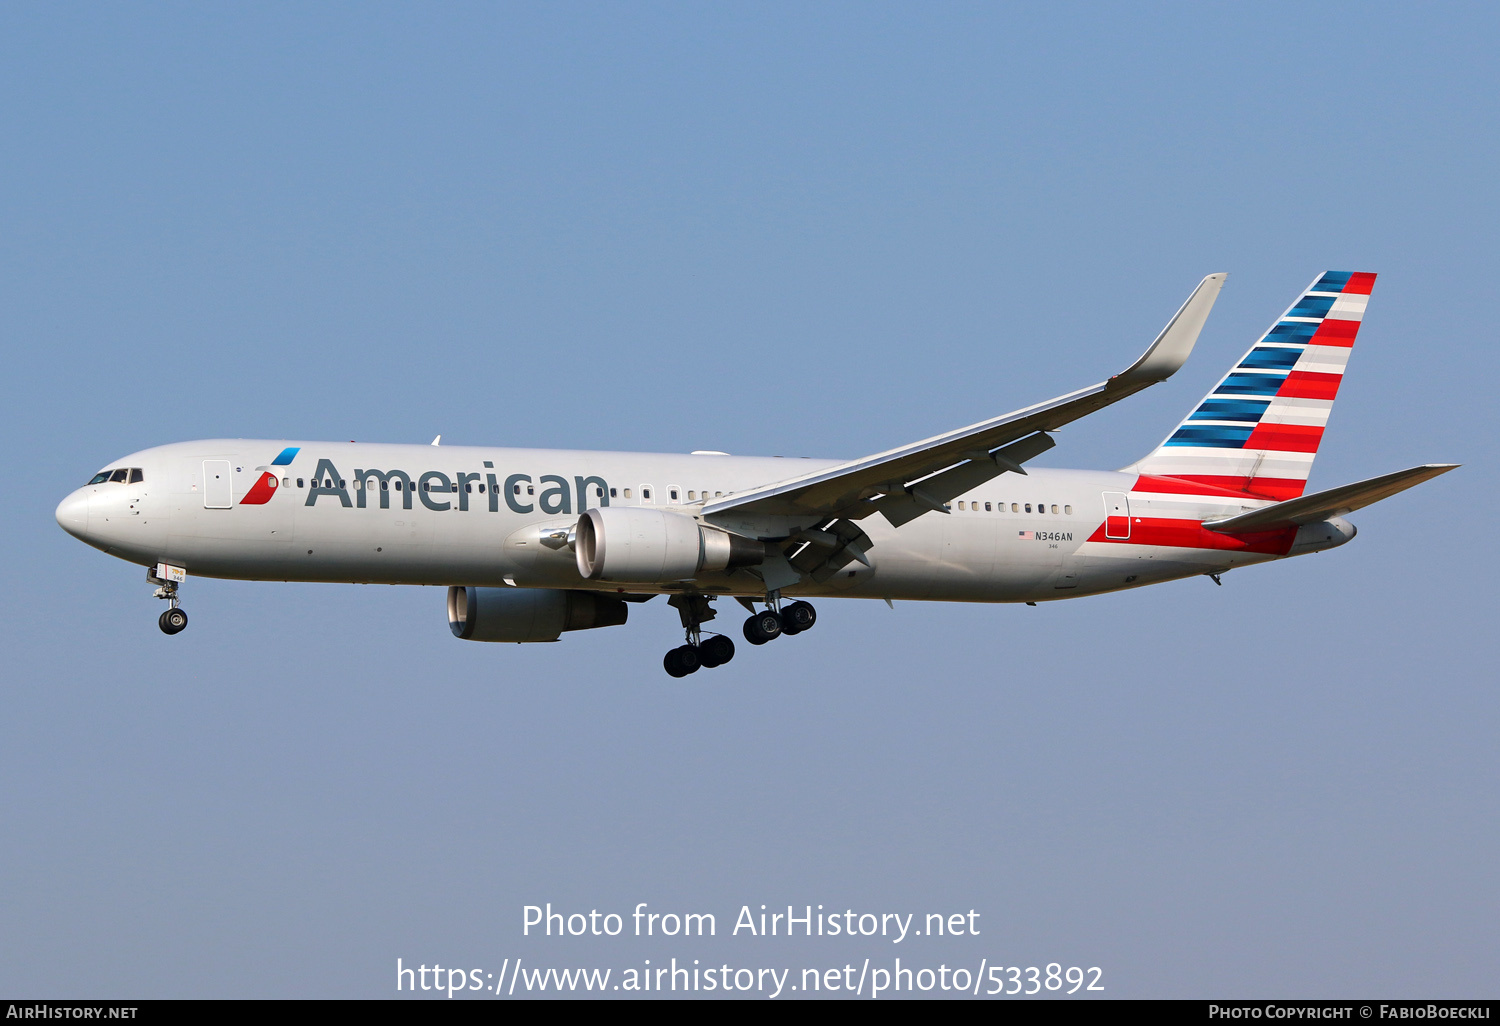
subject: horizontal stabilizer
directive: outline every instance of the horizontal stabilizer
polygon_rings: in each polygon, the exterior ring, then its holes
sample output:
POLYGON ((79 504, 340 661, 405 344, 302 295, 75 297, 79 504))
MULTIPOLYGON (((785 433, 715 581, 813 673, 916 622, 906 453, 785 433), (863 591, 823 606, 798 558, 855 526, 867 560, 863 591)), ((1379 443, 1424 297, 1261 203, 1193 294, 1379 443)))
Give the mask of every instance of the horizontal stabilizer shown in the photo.
POLYGON ((1459 464, 1429 464, 1288 500, 1221 520, 1203 523, 1203 527, 1216 532, 1231 534, 1296 526, 1342 515, 1372 504, 1456 468, 1459 464))

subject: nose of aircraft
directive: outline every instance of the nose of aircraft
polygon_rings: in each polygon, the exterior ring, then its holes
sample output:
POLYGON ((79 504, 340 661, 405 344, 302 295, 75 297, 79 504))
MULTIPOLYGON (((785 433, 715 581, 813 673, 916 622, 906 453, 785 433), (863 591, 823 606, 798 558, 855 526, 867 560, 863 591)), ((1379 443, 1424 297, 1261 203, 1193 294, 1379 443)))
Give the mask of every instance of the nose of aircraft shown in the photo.
POLYGON ((89 495, 83 490, 78 490, 63 499, 56 509, 55 513, 56 519, 60 526, 72 536, 82 539, 87 534, 89 506, 89 495))

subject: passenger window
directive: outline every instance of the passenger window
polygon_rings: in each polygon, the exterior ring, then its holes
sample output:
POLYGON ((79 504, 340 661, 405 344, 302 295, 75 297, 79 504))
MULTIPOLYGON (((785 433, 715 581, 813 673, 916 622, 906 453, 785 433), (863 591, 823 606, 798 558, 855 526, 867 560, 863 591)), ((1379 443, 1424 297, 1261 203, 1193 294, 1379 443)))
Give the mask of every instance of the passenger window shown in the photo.
POLYGON ((596 498, 602 499, 604 496, 604 491, 602 487, 596 486, 596 498))
POLYGON ((694 490, 688 490, 687 496, 690 501, 695 500, 695 496, 696 494, 694 490))
POLYGON ((1032 504, 1025 504, 1025 512, 1030 513, 1032 512, 1032 504))
POLYGON ((519 483, 518 483, 513 486, 513 494, 517 496, 521 495, 521 487, 519 483))
POLYGON ((473 490, 473 485, 466 483, 464 487, 465 492, 472 494, 473 490))
POLYGON ((984 507, 986 512, 992 511, 992 505, 990 502, 986 502, 984 507))
POLYGON ((486 489, 486 485, 481 483, 479 486, 479 493, 484 494, 486 489))
POLYGON ((534 485, 528 484, 526 490, 528 495, 534 495, 534 485))
POLYGON ((718 497, 722 497, 723 493, 721 491, 717 491, 714 493, 716 498, 718 497))
POLYGON ((289 486, 291 482, 289 477, 283 477, 281 482, 283 487, 289 486))
POLYGON ((354 487, 355 491, 363 490, 363 483, 364 483, 362 479, 356 479, 354 487))
POLYGON ((304 488, 304 479, 298 477, 296 485, 298 489, 304 488))
POLYGON ((95 485, 107 482, 111 472, 105 471, 94 476, 88 483, 90 485, 95 485))
POLYGON ((1058 513, 1058 506, 1055 504, 1051 504, 1051 511, 1054 515, 1058 513))
POLYGON ((624 488, 624 498, 628 499, 632 498, 632 489, 628 488, 624 488))
POLYGON ((1071 505, 1064 505, 1064 512, 1067 516, 1072 514, 1072 509, 1071 505))
MULTIPOLYGON (((611 498, 617 497, 618 488, 612 487, 608 490, 611 498)), ((628 489, 627 492, 628 495, 628 489)))
POLYGON ((960 512, 966 509, 965 501, 959 501, 958 505, 960 512))
POLYGON ((675 488, 669 490, 670 497, 673 501, 677 501, 679 497, 679 490, 675 488))
POLYGON ((115 482, 124 483, 127 481, 128 471, 122 468, 112 472, 109 478, 109 482, 115 482))
MULTIPOLYGON (((403 481, 400 479, 398 479, 394 482, 395 490, 399 491, 403 491, 403 481)), ((300 486, 300 479, 299 481, 299 488, 300 486)), ((384 481, 382 486, 384 488, 384 481)))
MULTIPOLYGON (((381 484, 381 490, 388 490, 388 482, 382 479, 381 484)), ((396 483, 397 490, 400 490, 400 482, 399 479, 396 483)))
POLYGON ((643 501, 651 501, 651 490, 649 486, 643 485, 641 491, 643 501))

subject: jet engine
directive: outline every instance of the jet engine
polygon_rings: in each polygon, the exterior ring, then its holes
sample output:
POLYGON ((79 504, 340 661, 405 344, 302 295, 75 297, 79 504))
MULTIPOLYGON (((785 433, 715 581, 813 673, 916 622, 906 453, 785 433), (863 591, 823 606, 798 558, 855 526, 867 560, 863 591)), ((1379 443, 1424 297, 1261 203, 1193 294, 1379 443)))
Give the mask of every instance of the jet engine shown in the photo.
POLYGON ((680 513, 644 507, 628 506, 589 509, 579 520, 574 540, 578 571, 584 579, 644 583, 660 583, 693 578, 700 573, 762 564, 766 555, 764 543, 700 524, 694 518, 680 513))
POLYGON ((625 624, 629 612, 623 600, 579 590, 449 587, 447 602, 450 628, 456 637, 466 640, 519 643, 556 641, 562 632, 625 624))

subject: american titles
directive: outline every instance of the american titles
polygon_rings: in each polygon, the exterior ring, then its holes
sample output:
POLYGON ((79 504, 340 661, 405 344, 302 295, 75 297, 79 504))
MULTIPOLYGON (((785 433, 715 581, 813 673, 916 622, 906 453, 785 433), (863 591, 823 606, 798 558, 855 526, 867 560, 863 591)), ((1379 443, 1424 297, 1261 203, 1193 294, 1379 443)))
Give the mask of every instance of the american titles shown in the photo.
POLYGON ((330 459, 319 458, 304 505, 313 507, 322 497, 338 501, 343 508, 376 506, 389 510, 395 501, 404 509, 413 509, 414 499, 432 511, 466 510, 486 505, 489 512, 498 512, 502 501, 510 511, 524 515, 539 510, 547 515, 581 512, 593 506, 609 506, 609 487, 602 477, 575 475, 571 479, 555 474, 531 475, 513 472, 502 479, 486 460, 486 472, 458 472, 453 475, 432 469, 415 477, 403 470, 355 469, 351 478, 345 479, 330 459))

